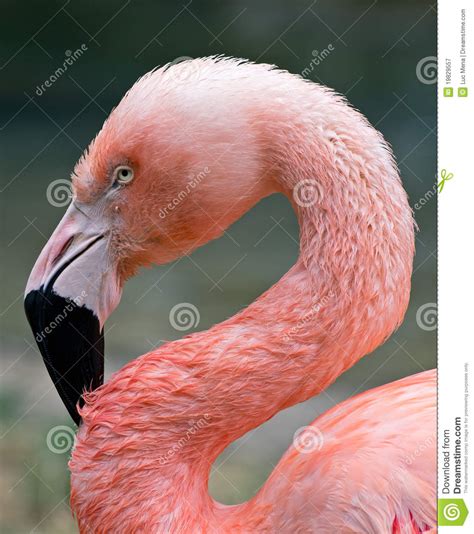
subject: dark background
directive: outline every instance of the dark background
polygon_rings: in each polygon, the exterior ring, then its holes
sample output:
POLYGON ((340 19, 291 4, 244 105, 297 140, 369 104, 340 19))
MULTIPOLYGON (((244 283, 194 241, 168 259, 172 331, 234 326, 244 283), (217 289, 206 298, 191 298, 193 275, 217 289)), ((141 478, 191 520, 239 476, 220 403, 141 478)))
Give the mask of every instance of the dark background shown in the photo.
MULTIPOLYGON (((1 429, 2 465, 0 483, 2 502, 0 530, 5 533, 28 532, 62 533, 76 531, 68 506, 68 446, 62 455, 48 447, 48 433, 59 425, 73 426, 52 387, 23 314, 22 297, 28 275, 37 256, 66 208, 51 206, 46 195, 48 184, 68 177, 76 161, 107 115, 137 78, 150 69, 183 56, 232 55, 275 64, 294 73, 308 72, 315 54, 332 45, 335 49, 307 76, 342 92, 384 135, 393 148, 412 207, 434 186, 436 169, 436 114, 435 85, 421 82, 416 71, 419 60, 436 54, 436 10, 427 1, 295 1, 223 2, 74 1, 1 2, 0 102, 2 263, 1 268, 1 429), (36 89, 61 66, 68 53, 84 45, 88 49, 40 96, 36 89)), ((169 311, 177 303, 192 302, 200 309, 199 329, 204 329, 238 311, 275 282, 295 261, 298 250, 298 227, 286 199, 274 196, 261 203, 228 231, 228 235, 174 265, 145 271, 126 286, 121 305, 109 321, 106 352, 108 373, 165 340, 182 336, 169 323, 169 311)), ((232 445, 217 462, 210 481, 212 496, 226 503, 244 502, 262 484, 299 427, 310 423, 319 413, 356 392, 435 366, 436 330, 418 326, 415 315, 422 305, 436 301, 436 198, 432 198, 414 212, 419 227, 411 303, 404 325, 379 349, 345 374, 325 394, 284 412, 232 445)))

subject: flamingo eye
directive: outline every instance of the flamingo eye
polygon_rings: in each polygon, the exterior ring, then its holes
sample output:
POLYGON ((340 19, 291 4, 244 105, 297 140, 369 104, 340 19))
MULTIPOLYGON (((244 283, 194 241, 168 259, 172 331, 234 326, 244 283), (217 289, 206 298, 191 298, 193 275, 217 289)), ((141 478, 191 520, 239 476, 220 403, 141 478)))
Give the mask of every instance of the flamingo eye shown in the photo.
POLYGON ((114 172, 114 182, 120 184, 126 184, 131 182, 134 176, 134 172, 132 168, 128 166, 123 165, 117 167, 114 172))

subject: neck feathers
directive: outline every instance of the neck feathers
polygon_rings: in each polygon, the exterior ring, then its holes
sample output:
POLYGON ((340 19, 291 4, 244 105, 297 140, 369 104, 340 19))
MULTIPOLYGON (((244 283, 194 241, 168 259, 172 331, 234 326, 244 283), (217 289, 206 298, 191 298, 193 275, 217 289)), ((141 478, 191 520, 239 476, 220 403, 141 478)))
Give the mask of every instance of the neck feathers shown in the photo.
MULTIPOLYGON (((127 499, 126 512, 149 522, 144 527, 172 527, 174 521, 195 526, 200 520, 186 504, 186 494, 204 519, 216 509, 207 492, 207 479, 212 463, 228 444, 285 408, 319 393, 359 359, 382 343, 401 322, 408 303, 414 245, 413 222, 407 199, 386 144, 362 116, 329 91, 319 87, 309 91, 303 108, 296 113, 293 101, 275 102, 271 114, 263 107, 256 113, 255 136, 263 154, 264 164, 273 181, 275 190, 286 194, 296 211, 300 226, 300 256, 294 267, 274 286, 242 312, 211 329, 168 344, 131 362, 98 391, 90 394, 82 413, 83 423, 70 465, 73 475, 73 505, 82 518, 104 517, 103 498, 127 499)), ((111 526, 123 520, 110 518, 111 526)))

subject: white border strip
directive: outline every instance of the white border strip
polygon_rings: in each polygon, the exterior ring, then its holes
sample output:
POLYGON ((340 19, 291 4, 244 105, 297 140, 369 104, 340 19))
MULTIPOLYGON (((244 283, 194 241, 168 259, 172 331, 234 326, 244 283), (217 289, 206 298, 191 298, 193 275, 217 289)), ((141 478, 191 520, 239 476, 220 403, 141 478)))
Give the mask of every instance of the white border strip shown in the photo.
POLYGON ((473 36, 474 6, 470 0, 439 0, 438 8, 438 181, 444 182, 439 186, 438 204, 439 268, 438 303, 439 307, 438 352, 439 382, 438 391, 438 496, 439 532, 474 532, 474 438, 472 399, 474 392, 474 309, 474 149, 473 82, 474 64, 473 36), (444 526, 459 522, 465 514, 462 498, 469 512, 463 526, 444 526), (467 87, 468 96, 463 96, 467 87))

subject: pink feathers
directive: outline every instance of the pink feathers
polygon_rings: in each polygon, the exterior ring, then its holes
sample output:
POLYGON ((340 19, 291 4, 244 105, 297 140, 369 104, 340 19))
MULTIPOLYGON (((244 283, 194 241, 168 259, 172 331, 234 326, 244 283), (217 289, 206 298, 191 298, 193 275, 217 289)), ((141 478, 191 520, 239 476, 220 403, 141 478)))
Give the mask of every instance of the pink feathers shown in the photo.
POLYGON ((413 220, 389 147, 363 117, 332 91, 272 67, 230 59, 206 58, 155 71, 138 81, 115 109, 76 170, 75 187, 79 200, 90 203, 103 194, 109 166, 124 158, 136 169, 135 180, 120 208, 121 233, 113 240, 123 281, 144 263, 168 261, 214 238, 264 196, 278 191, 286 195, 296 210, 300 224, 301 255, 294 267, 273 287, 238 315, 210 329, 164 346, 128 364, 99 389, 89 395, 81 413, 83 420, 70 464, 72 476, 72 505, 83 532, 325 532, 382 533, 405 531, 407 523, 421 529, 435 526, 435 374, 423 373, 350 399, 314 421, 324 443, 306 454, 291 447, 255 499, 235 507, 224 507, 208 497, 207 482, 211 464, 228 444, 283 409, 319 393, 359 359, 382 343, 402 321, 409 298, 414 241, 413 220), (210 172, 165 218, 157 215, 205 167, 210 172), (190 435, 189 421, 202 421, 190 435))

